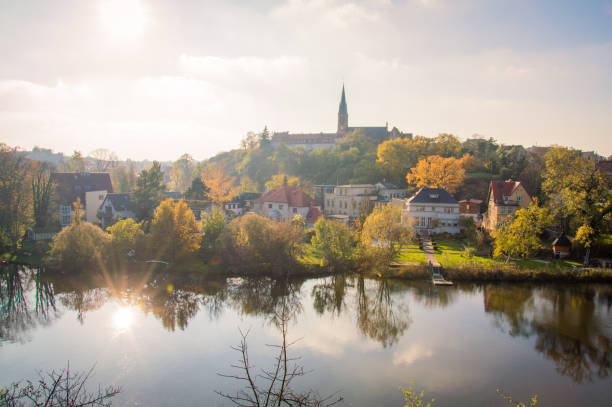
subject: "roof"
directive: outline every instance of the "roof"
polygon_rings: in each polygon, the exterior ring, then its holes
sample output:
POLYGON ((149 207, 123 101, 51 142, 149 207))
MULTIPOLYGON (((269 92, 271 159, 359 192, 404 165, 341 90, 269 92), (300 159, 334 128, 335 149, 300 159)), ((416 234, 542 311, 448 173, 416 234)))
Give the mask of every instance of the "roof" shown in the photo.
POLYGON ((605 171, 610 174, 612 174, 612 160, 608 160, 604 161, 600 161, 597 165, 600 170, 605 171))
POLYGON ((131 202, 130 195, 126 193, 108 193, 104 201, 108 200, 116 211, 121 211, 132 210, 132 206, 131 202))
POLYGON ((421 203, 428 203, 435 204, 433 203, 444 204, 458 204, 457 200, 449 193, 445 190, 441 188, 422 188, 411 197, 407 201, 408 204, 421 203))
POLYGON ((292 207, 309 207, 313 205, 317 205, 317 203, 298 186, 285 186, 287 187, 278 188, 265 193, 254 202, 256 203, 273 202, 280 203, 285 203, 292 207))
POLYGON ((380 182, 375 185, 382 185, 384 188, 389 189, 404 189, 392 183, 382 182, 380 182))
POLYGON ((320 210, 316 207, 311 207, 308 212, 306 216, 306 222, 309 223, 313 223, 322 215, 320 210))
POLYGON ((463 199, 465 200, 460 200, 459 203, 467 203, 482 204, 483 202, 483 200, 475 199, 463 199))
POLYGON ((553 241, 552 246, 567 246, 571 247, 572 246, 572 242, 571 241, 566 235, 561 235, 563 236, 560 236, 553 241))
POLYGON ((56 185, 56 195, 59 202, 64 205, 70 205, 79 198, 84 206, 85 203, 85 193, 91 191, 106 191, 112 194, 113 188, 109 173, 71 172, 57 172, 52 174, 52 178, 56 185))
POLYGON ((182 195, 181 192, 175 191, 167 191, 163 193, 165 194, 163 195, 167 198, 177 199, 175 200, 181 199, 182 195))
POLYGON ((386 139, 388 135, 388 130, 386 126, 379 127, 348 127, 346 132, 358 131, 369 137, 381 140, 386 139))
POLYGON ((510 179, 506 181, 491 181, 490 186, 490 190, 489 194, 493 193, 495 203, 504 203, 504 196, 510 196, 515 190, 520 185, 521 185, 520 181, 515 181, 510 179))

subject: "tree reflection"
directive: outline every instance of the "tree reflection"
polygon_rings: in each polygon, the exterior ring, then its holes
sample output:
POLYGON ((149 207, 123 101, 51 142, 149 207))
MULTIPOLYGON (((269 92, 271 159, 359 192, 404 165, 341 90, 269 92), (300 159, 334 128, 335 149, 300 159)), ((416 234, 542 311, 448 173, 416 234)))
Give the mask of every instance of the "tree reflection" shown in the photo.
POLYGON ((347 286, 347 276, 338 274, 332 277, 325 282, 313 286, 312 293, 314 301, 313 306, 318 314, 330 313, 334 315, 339 316, 345 306, 344 298, 345 298, 347 286))
POLYGON ((43 279, 40 270, 29 272, 21 266, 15 265, 8 265, 0 268, 0 340, 21 341, 27 332, 35 327, 40 323, 47 323, 55 317, 57 312, 55 304, 55 297, 52 283, 43 279), (32 280, 34 284, 35 307, 32 311, 27 293, 31 290, 32 280))
POLYGON ((408 315, 408 310, 401 306, 395 305, 391 296, 391 290, 394 283, 390 280, 386 279, 376 280, 375 284, 377 285, 376 290, 369 290, 363 277, 359 276, 357 279, 357 325, 362 333, 382 344, 384 348, 394 345, 409 326, 411 322, 408 315))
POLYGON ((578 383, 592 381, 594 377, 605 378, 609 376, 611 365, 611 341, 607 324, 610 317, 610 287, 593 288, 588 286, 558 287, 545 287, 538 289, 523 286, 487 285, 485 289, 485 311, 495 315, 499 325, 505 323, 510 327, 509 334, 528 337, 535 336, 535 349, 554 362, 559 373, 570 377, 578 383))

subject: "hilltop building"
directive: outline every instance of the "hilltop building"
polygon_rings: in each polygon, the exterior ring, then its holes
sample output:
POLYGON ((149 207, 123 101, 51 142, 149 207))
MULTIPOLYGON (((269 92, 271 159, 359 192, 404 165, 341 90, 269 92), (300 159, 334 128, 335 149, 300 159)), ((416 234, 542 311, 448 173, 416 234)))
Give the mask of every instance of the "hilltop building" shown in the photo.
POLYGON ((371 127, 349 127, 348 112, 345 89, 343 84, 337 119, 337 127, 336 132, 304 133, 275 132, 271 139, 272 145, 276 147, 282 144, 292 147, 301 147, 308 151, 320 148, 333 148, 345 135, 354 131, 358 131, 381 142, 390 139, 400 137, 408 137, 412 138, 412 134, 399 132, 398 128, 388 129, 388 125, 371 127))

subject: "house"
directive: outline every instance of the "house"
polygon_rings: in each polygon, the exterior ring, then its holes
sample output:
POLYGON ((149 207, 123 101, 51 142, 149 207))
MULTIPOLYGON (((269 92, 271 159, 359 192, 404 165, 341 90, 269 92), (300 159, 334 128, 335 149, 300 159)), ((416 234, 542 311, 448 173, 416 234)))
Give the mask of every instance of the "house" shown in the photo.
POLYGON ((55 199, 59 209, 59 222, 62 227, 72 223, 73 207, 73 203, 79 199, 84 208, 85 215, 88 212, 88 206, 86 196, 87 192, 97 192, 90 195, 93 200, 90 204, 94 206, 97 212, 100 195, 104 193, 112 193, 113 189, 109 173, 71 172, 57 172, 52 174, 52 179, 55 185, 55 199))
POLYGON ((301 189, 299 186, 286 186, 263 193, 254 203, 254 210, 256 213, 279 222, 290 221, 295 215, 299 214, 309 223, 313 224, 321 214, 321 209, 318 203, 301 189))
POLYGON ((101 206, 107 195, 107 191, 88 191, 85 195, 85 203, 86 213, 85 217, 87 222, 94 223, 101 223, 98 217, 98 213, 101 206))
POLYGON ((378 200, 380 202, 389 203, 395 198, 401 199, 406 197, 406 190, 394 184, 390 183, 382 182, 378 182, 375 186, 377 190, 378 200))
POLYGON ((459 204, 453 196, 445 190, 441 188, 422 188, 411 197, 405 200, 405 204, 402 210, 402 222, 411 223, 417 232, 422 231, 426 231, 432 233, 446 233, 455 234, 460 232, 459 221, 460 215, 459 204))
POLYGON ((378 197, 378 192, 376 186, 369 184, 349 184, 335 186, 332 193, 324 193, 324 211, 325 215, 348 215, 349 217, 356 218, 362 213, 369 213, 378 197))
POLYGON ((483 202, 482 200, 467 198, 469 199, 459 200, 459 207, 461 216, 471 217, 476 224, 482 221, 481 207, 483 202))
POLYGON ((239 201, 232 201, 230 202, 224 202, 223 205, 224 210, 232 213, 237 216, 242 215, 243 211, 244 213, 244 209, 239 201))
POLYGON ((484 227, 493 232, 510 217, 514 216, 517 210, 528 207, 532 203, 532 199, 520 181, 515 181, 510 179, 506 181, 491 181, 489 189, 488 202, 488 210, 483 221, 484 227))
POLYGON ((560 258, 566 258, 570 255, 572 247, 572 243, 570 239, 565 235, 561 235, 553 241, 552 246, 553 253, 555 258, 559 259, 560 258))
POLYGON ((135 215, 132 206, 130 195, 125 193, 108 193, 99 208, 101 217, 100 222, 103 229, 112 225, 120 219, 135 218, 135 215))

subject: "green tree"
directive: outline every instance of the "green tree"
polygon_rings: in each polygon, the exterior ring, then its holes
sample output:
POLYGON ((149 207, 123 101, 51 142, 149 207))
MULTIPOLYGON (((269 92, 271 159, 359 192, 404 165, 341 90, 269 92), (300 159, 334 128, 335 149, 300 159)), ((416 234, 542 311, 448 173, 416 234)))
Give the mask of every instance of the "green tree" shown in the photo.
POLYGON ((148 169, 142 170, 137 179, 135 188, 132 197, 135 215, 138 220, 147 220, 152 218, 154 209, 164 198, 164 193, 166 188, 163 179, 163 175, 160 162, 154 161, 152 166, 148 169))
POLYGON ((151 253, 163 260, 173 261, 179 258, 196 252, 200 247, 201 238, 198 225, 193 214, 183 199, 176 201, 172 199, 168 199, 161 202, 155 211, 154 217, 151 223, 149 238, 149 246, 151 253))
POLYGON ((126 165, 114 167, 110 170, 110 174, 113 186, 114 191, 118 193, 129 193, 133 191, 136 184, 137 178, 133 162, 130 162, 126 165))
POLYGON ((88 222, 80 221, 78 216, 75 216, 74 222, 70 225, 62 229, 60 233, 56 235, 51 244, 50 255, 62 269, 74 271, 85 269, 90 267, 97 268, 101 268, 111 239, 110 235, 101 230, 100 228, 88 222))
POLYGON ((545 156, 546 169, 542 187, 548 198, 548 202, 555 212, 561 219, 565 230, 570 229, 570 223, 575 224, 578 231, 582 228, 581 241, 586 249, 585 264, 589 263, 590 248, 608 228, 612 206, 612 197, 609 192, 606 179, 595 163, 582 157, 580 152, 560 147, 551 149, 545 156))
POLYGON ((25 158, 17 153, 17 149, 12 149, 3 144, 0 144, 0 244, 5 247, 9 247, 13 251, 17 249, 25 230, 33 223, 32 214, 32 194, 30 188, 28 188, 31 167, 29 161, 25 158))
POLYGON ((548 208, 539 208, 537 200, 527 208, 518 210, 513 218, 508 218, 507 223, 501 227, 495 232, 494 255, 497 257, 505 256, 507 261, 512 257, 525 258, 531 256, 539 249, 544 248, 540 236, 545 227, 549 226, 552 222, 553 218, 548 208))
POLYGON ((270 144, 271 140, 270 138, 270 134, 267 128, 267 126, 266 125, 261 133, 260 132, 259 139, 259 143, 260 147, 264 147, 270 144))
POLYGON ((347 226, 321 217, 315 222, 314 227, 315 233, 312 238, 311 243, 316 254, 323 260, 323 264, 329 267, 333 270, 340 271, 349 267, 353 264, 354 256, 356 245, 356 239, 354 234, 347 226))
POLYGON ((171 186, 174 191, 184 192, 190 185, 194 176, 195 163, 193 158, 188 154, 183 154, 178 160, 174 162, 170 171, 171 186))
POLYGON ((34 163, 32 170, 33 171, 31 181, 32 189, 32 196, 33 214, 35 226, 43 229, 48 223, 50 215, 50 207, 51 199, 54 189, 54 183, 51 176, 51 169, 47 163, 34 163))
POLYGON ((186 190, 184 195, 186 200, 208 200, 208 195, 209 189, 204 183, 199 175, 193 179, 188 189, 186 190))
POLYGON ((286 174, 275 174, 270 180, 265 183, 265 187, 267 190, 271 190, 282 187, 289 186, 293 186, 300 185, 300 181, 299 177, 289 176, 286 174))
POLYGON ((305 220, 300 214, 296 214, 291 220, 291 225, 301 230, 305 230, 307 225, 305 220))
POLYGON ((223 214, 223 210, 220 208, 215 208, 209 213, 203 213, 201 220, 201 234, 202 232, 201 250, 206 254, 214 253, 218 247, 219 239, 226 227, 226 220, 223 214))
POLYGON ((145 235, 143 231, 141 223, 136 223, 132 218, 118 220, 115 224, 107 228, 107 230, 110 234, 111 238, 110 246, 113 254, 120 258, 125 258, 130 250, 135 250, 137 255, 139 255, 142 249, 145 235))

